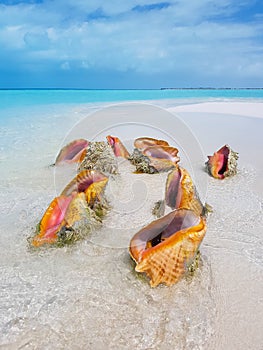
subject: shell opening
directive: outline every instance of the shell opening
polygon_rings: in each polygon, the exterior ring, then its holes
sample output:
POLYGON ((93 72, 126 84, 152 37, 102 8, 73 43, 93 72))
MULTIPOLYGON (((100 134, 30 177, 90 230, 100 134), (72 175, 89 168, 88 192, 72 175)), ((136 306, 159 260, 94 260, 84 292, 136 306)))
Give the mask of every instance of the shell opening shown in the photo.
POLYGON ((181 182, 182 177, 182 173, 179 167, 175 169, 175 170, 168 174, 166 185, 165 201, 168 206, 173 209, 178 208, 179 205, 181 200, 182 195, 181 182))
POLYGON ((223 160, 222 165, 218 172, 219 175, 223 175, 228 169, 228 165, 229 149, 226 147, 224 147, 218 152, 223 155, 223 160))
POLYGON ((175 235, 181 231, 197 225, 200 223, 200 217, 196 215, 193 211, 186 209, 179 209, 175 210, 161 218, 154 221, 147 226, 140 230, 134 237, 131 242, 130 249, 132 255, 138 262, 142 253, 148 249, 153 247, 159 244, 163 241, 168 239, 173 235, 175 235))
POLYGON ((189 211, 189 212, 184 215, 185 216, 176 215, 168 225, 155 237, 151 240, 151 242, 152 246, 158 245, 157 244, 161 241, 168 238, 179 231, 186 229, 192 226, 196 226, 199 222, 200 220, 199 218, 189 211))

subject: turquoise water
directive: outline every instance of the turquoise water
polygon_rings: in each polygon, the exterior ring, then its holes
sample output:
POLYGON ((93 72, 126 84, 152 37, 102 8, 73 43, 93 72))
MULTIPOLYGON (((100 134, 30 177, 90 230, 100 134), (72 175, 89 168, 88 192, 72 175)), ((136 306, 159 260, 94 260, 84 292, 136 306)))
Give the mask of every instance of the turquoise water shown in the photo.
POLYGON ((247 99, 263 99, 263 89, 195 89, 140 90, 58 90, 60 89, 30 90, 0 90, 0 109, 24 106, 55 104, 80 104, 106 102, 115 102, 128 101, 174 99, 217 98, 230 99, 234 98, 247 99))
POLYGON ((263 100, 263 90, 99 90, 0 90, 0 244, 1 248, 0 261, 1 276, 0 289, 0 348, 13 349, 87 348, 92 349, 198 349, 203 350, 244 349, 262 350, 262 319, 259 296, 263 291, 262 268, 262 255, 263 200, 260 192, 252 190, 262 182, 262 176, 253 169, 260 164, 262 119, 237 117, 221 113, 180 113, 185 122, 179 129, 176 115, 164 115, 164 110, 151 105, 175 107, 197 101, 263 100), (36 226, 51 201, 75 175, 74 169, 66 167, 50 167, 59 151, 66 142, 79 137, 90 139, 95 135, 112 134, 122 138, 126 130, 131 138, 147 135, 167 139, 166 135, 174 135, 180 145, 180 157, 184 156, 187 171, 193 168, 199 194, 207 193, 207 201, 214 209, 209 218, 207 235, 201 247, 202 257, 200 267, 192 278, 183 280, 171 288, 162 287, 151 289, 146 278, 135 273, 133 264, 129 257, 127 244, 137 229, 133 225, 148 223, 154 201, 159 200, 164 186, 150 179, 145 182, 127 169, 109 188, 109 195, 114 204, 101 230, 93 233, 87 240, 68 248, 33 251, 28 247, 27 238, 33 235, 36 226), (219 182, 209 177, 203 170, 206 156, 228 141, 240 155, 239 171, 236 177, 219 182), (116 113, 100 107, 106 102, 120 102, 127 100, 149 100, 149 105, 143 103, 141 112, 136 106, 115 106, 116 113), (197 139, 204 156, 187 132, 188 128, 197 139), (136 119, 137 123, 126 122, 136 119))

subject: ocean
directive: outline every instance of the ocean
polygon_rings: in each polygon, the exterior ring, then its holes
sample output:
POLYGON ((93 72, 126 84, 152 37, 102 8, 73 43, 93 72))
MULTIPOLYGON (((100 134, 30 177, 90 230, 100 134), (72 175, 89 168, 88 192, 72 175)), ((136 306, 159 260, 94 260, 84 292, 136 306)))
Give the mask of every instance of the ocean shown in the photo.
POLYGON ((88 90, 54 89, 26 89, 12 90, 8 89, 6 90, 0 90, 0 109, 14 106, 15 107, 52 104, 70 104, 103 103, 133 101, 147 101, 173 99, 231 99, 235 98, 242 99, 263 99, 263 89, 170 89, 148 90, 88 90))
POLYGON ((256 189, 260 179, 254 162, 258 159, 256 147, 262 128, 262 119, 215 113, 171 113, 171 108, 203 102, 263 102, 263 90, 245 89, 237 90, 179 89, 175 90, 0 90, 0 245, 1 249, 0 260, 1 277, 0 292, 0 345, 5 349, 131 349, 173 349, 200 350, 233 348, 238 349, 246 348, 261 349, 260 296, 262 292, 262 219, 263 201, 256 189), (103 227, 82 241, 68 247, 33 250, 27 242, 48 205, 76 173, 76 166, 51 167, 60 148, 74 138, 83 137, 89 140, 104 140, 107 133, 119 136, 131 150, 134 137, 149 136, 162 138, 179 148, 182 165, 190 171, 202 199, 212 205, 214 211, 209 219, 207 234, 201 248, 202 257, 199 268, 194 275, 171 287, 160 286, 155 289, 150 288, 147 278, 137 274, 128 253, 129 240, 142 226, 153 220, 150 207, 164 196, 165 176, 138 177, 125 162, 120 161, 121 177, 111 180, 107 193, 114 207, 105 219, 103 227), (222 182, 209 178, 204 171, 204 160, 219 142, 229 142, 240 154, 240 167, 237 176, 222 182), (252 163, 248 155, 253 152, 252 163))

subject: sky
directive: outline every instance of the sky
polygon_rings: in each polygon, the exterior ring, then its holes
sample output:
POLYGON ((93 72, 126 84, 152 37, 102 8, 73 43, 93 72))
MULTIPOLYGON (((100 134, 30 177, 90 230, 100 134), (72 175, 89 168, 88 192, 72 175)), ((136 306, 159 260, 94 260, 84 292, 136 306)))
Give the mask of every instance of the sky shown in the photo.
POLYGON ((141 0, 31 0, 26 1, 12 0, 0 1, 0 88, 78 88, 103 89, 181 87, 263 87, 263 0, 173 0, 169 1, 141 0))

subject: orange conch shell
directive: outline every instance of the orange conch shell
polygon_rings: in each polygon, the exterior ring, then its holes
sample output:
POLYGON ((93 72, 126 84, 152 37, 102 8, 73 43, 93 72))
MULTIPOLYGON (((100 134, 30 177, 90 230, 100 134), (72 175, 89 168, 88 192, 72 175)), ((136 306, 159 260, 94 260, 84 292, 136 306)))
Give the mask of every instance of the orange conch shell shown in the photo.
POLYGON ((171 286, 177 282, 183 275, 187 273, 188 269, 195 259, 198 249, 205 235, 206 229, 206 224, 204 220, 201 216, 197 216, 193 211, 185 209, 175 210, 164 216, 154 221, 139 231, 132 239, 130 243, 130 255, 137 264, 135 270, 138 272, 145 272, 150 278, 150 283, 151 287, 155 287, 161 283, 171 286))
POLYGON ((137 173, 154 173, 166 171, 170 170, 176 167, 180 159, 177 155, 178 153, 178 149, 170 146, 164 145, 156 145, 154 146, 150 146, 141 149, 135 148, 132 155, 129 158, 132 164, 136 166, 137 173))
POLYGON ((177 209, 181 208, 190 209, 194 211, 198 215, 203 215, 205 212, 204 206, 202 204, 197 193, 195 186, 188 172, 183 168, 179 166, 173 170, 168 174, 166 184, 165 200, 167 205, 172 209, 177 209))
POLYGON ((85 233, 89 232, 90 230, 97 222, 96 216, 92 210, 87 205, 85 193, 81 192, 79 193, 75 193, 68 197, 62 196, 56 197, 51 203, 39 224, 39 232, 32 240, 32 245, 36 247, 46 244, 63 244, 75 241, 81 237, 85 233))
POLYGON ((210 175, 218 179, 223 179, 226 177, 234 175, 237 173, 237 167, 238 153, 233 151, 228 145, 225 145, 211 156, 208 156, 208 160, 206 163, 207 169, 210 175))
POLYGON ((101 173, 95 170, 82 170, 65 188, 61 194, 65 196, 69 196, 74 192, 85 192, 87 202, 89 206, 92 206, 96 200, 100 200, 101 193, 102 193, 108 181, 108 177, 101 173))
POLYGON ((54 165, 58 165, 65 162, 66 163, 76 163, 80 161, 82 154, 85 150, 89 143, 87 140, 83 139, 78 139, 71 142, 62 148, 57 157, 54 165))
POLYGON ((122 157, 128 159, 128 158, 130 155, 129 153, 123 144, 118 137, 116 137, 108 135, 106 138, 108 142, 109 145, 111 146, 116 157, 122 157))
POLYGON ((36 247, 46 244, 52 244, 57 242, 59 237, 59 233, 66 229, 71 229, 79 222, 79 226, 87 221, 87 217, 92 218, 92 211, 88 211, 87 207, 93 208, 94 204, 102 200, 101 195, 109 179, 103 174, 93 170, 83 170, 65 187, 60 196, 55 198, 51 203, 40 221, 38 234, 32 239, 32 245, 36 247))
POLYGON ((61 196, 54 198, 47 209, 42 218, 39 225, 39 232, 32 240, 32 245, 36 247, 40 246, 44 244, 51 244, 57 242, 57 233, 62 226, 63 221, 70 203, 75 195, 66 196, 61 194, 61 196))
POLYGON ((159 145, 164 146, 169 146, 168 142, 165 141, 147 137, 140 137, 142 138, 137 138, 134 142, 134 147, 141 150, 151 146, 155 146, 159 145))

